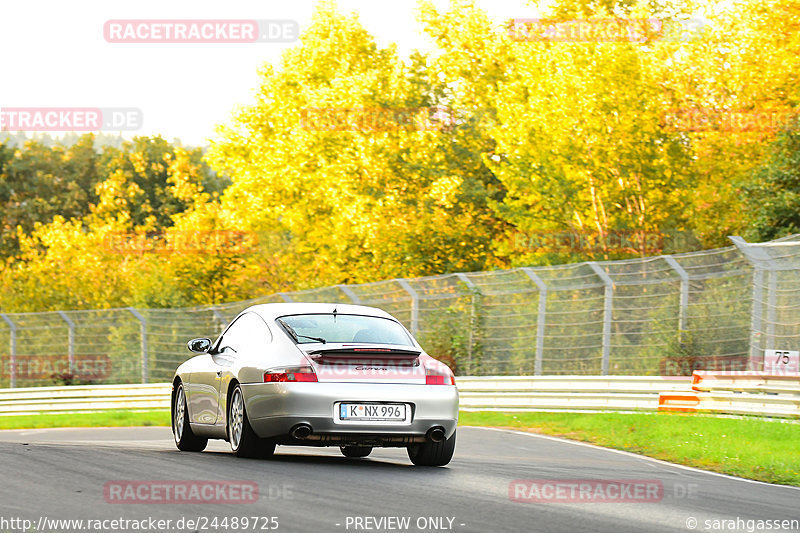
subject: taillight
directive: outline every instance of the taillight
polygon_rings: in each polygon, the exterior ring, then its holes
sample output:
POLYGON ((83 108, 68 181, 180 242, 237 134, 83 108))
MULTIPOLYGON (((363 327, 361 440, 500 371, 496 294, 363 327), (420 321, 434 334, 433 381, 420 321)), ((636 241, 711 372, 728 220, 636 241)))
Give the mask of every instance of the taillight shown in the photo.
POLYGON ((426 385, 454 385, 455 383, 454 376, 451 370, 446 365, 439 363, 438 365, 426 366, 425 370, 426 372, 426 385))
POLYGON ((453 383, 444 376, 434 375, 426 375, 426 385, 449 385, 453 383))
POLYGON ((317 382, 318 380, 315 372, 311 366, 302 366, 300 367, 280 368, 267 370, 264 374, 264 383, 277 382, 317 382))

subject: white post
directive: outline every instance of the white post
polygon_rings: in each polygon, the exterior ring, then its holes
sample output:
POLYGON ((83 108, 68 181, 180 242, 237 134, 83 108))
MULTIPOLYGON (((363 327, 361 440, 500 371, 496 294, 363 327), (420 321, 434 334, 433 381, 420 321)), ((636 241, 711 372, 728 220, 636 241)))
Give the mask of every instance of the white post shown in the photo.
POLYGON ((0 314, 4 321, 8 324, 10 332, 10 341, 9 345, 10 355, 10 388, 15 388, 16 386, 17 369, 16 360, 16 341, 17 325, 5 314, 0 314))
POLYGON ((223 316, 221 315, 216 307, 212 306, 211 309, 212 313, 214 317, 217 321, 219 326, 219 331, 222 332, 226 326, 226 322, 223 316))
POLYGON ((775 329, 777 318, 777 281, 778 273, 775 269, 768 272, 769 279, 768 290, 767 317, 767 327, 766 344, 765 349, 775 349, 775 329))
POLYGON ((75 336, 75 324, 64 311, 58 311, 59 316, 67 323, 69 329, 68 332, 68 355, 69 373, 74 374, 76 369, 74 348, 75 336))
POLYGON ((543 362, 544 335, 546 323, 546 313, 547 287, 543 280, 529 267, 523 267, 522 270, 537 286, 539 290, 539 296, 537 318, 537 330, 536 341, 535 364, 534 372, 536 376, 542 374, 543 362))
MULTIPOLYGON (((751 245, 738 236, 730 236, 729 238, 753 267, 753 290, 751 314, 750 357, 748 368, 753 369, 763 368, 763 352, 760 345, 758 336, 761 332, 762 324, 762 314, 764 273, 766 269, 770 278, 770 292, 768 296, 768 301, 774 303, 775 287, 772 282, 775 278, 770 271, 772 262, 770 256, 760 248, 751 245)), ((772 310, 768 305, 768 320, 767 329, 771 327, 769 323, 772 310)), ((768 333, 766 341, 767 348, 773 344, 768 333)))
POLYGON ((608 375, 609 371, 611 331, 611 325, 613 309, 613 282, 608 274, 595 262, 588 262, 588 264, 601 279, 605 286, 604 301, 603 324, 602 349, 602 375, 608 375))
POLYGON ((469 288, 471 292, 470 297, 471 297, 468 341, 467 354, 468 367, 467 371, 467 375, 472 375, 473 370, 472 365, 474 337, 474 329, 477 316, 475 291, 477 290, 475 285, 464 273, 459 273, 455 276, 469 288))
POLYGON ((126 309, 133 314, 140 322, 141 348, 141 361, 142 383, 147 384, 149 371, 148 351, 147 334, 146 328, 147 322, 144 316, 135 309, 130 307, 126 309))
POLYGON ((358 305, 362 303, 360 299, 351 288, 345 285, 340 284, 336 286, 351 300, 353 304, 358 305))
POLYGON ((690 281, 687 271, 671 256, 662 256, 671 268, 677 273, 681 280, 680 287, 679 320, 679 331, 682 332, 687 331, 688 304, 689 292, 689 281, 690 281))
POLYGON ((410 296, 411 300, 411 313, 410 330, 412 335, 416 336, 418 332, 418 294, 410 285, 406 279, 397 279, 396 280, 410 296))

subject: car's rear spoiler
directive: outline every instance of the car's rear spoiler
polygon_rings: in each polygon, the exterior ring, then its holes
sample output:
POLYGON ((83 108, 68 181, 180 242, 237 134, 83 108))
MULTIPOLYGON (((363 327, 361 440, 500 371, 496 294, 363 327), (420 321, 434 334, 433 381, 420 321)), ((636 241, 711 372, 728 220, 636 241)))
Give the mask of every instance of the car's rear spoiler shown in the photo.
POLYGON ((357 347, 345 347, 339 346, 328 348, 317 348, 308 352, 310 357, 316 361, 321 362, 341 362, 353 360, 362 360, 367 359, 371 360, 391 362, 403 364, 414 363, 422 352, 420 350, 396 348, 372 347, 365 346, 357 347))

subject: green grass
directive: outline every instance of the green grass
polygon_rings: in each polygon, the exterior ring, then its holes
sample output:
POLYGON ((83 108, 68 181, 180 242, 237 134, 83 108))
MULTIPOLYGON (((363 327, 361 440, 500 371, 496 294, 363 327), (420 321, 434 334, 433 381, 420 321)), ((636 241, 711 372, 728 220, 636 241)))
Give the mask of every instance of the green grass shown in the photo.
POLYGON ((800 424, 752 418, 727 418, 701 415, 662 413, 641 413, 631 414, 609 413, 588 414, 576 413, 525 413, 461 412, 459 425, 507 427, 587 442, 611 448, 633 452, 668 461, 712 471, 766 482, 800 486, 800 424))
POLYGON ((123 427, 146 426, 170 426, 170 414, 169 410, 138 412, 119 410, 94 413, 64 414, 25 415, 15 416, 0 416, 0 429, 58 428, 63 427, 123 427))
MULTIPOLYGON (((698 468, 767 482, 800 486, 800 424, 765 420, 757 418, 728 418, 687 414, 649 413, 624 414, 614 413, 585 414, 579 413, 527 413, 461 412, 459 425, 507 427, 566 438, 632 452, 698 468)), ((169 411, 130 412, 126 410, 97 413, 0 417, 0 429, 82 427, 170 426, 169 411)))

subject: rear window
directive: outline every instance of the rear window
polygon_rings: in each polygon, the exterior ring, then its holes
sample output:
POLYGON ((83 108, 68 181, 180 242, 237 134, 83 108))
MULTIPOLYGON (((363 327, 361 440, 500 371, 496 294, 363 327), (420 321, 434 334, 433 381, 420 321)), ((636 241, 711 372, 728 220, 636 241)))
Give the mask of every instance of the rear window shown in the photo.
POLYGON ((280 317, 278 321, 296 341, 301 344, 316 343, 324 341, 328 343, 353 343, 386 344, 409 346, 413 346, 412 340, 403 327, 393 320, 377 317, 341 314, 307 314, 280 317))

